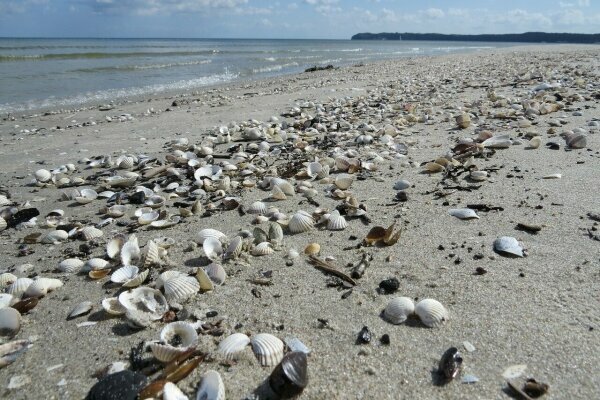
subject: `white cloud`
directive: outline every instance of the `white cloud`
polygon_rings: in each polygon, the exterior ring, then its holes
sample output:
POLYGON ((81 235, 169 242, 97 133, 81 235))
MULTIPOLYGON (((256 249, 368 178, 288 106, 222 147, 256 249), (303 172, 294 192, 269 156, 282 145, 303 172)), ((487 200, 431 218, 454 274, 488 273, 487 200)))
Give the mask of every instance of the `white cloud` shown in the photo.
POLYGON ((242 9, 237 8, 245 4, 249 1, 248 0, 79 0, 86 4, 99 13, 131 13, 141 15, 165 14, 178 13, 198 13, 205 12, 211 9, 233 9, 242 13, 242 9))
POLYGON ((31 7, 34 6, 41 6, 47 4, 49 0, 0 0, 0 13, 5 14, 23 13, 31 7))
POLYGON ((423 13, 429 18, 434 19, 443 18, 445 15, 444 11, 438 8, 429 8, 423 13))
POLYGON ((579 6, 583 7, 587 7, 590 6, 590 0, 578 0, 578 2, 579 6))
POLYGON ((342 8, 336 5, 341 1, 339 0, 304 0, 305 3, 314 6, 317 12, 323 15, 328 15, 335 12, 341 12, 342 8))

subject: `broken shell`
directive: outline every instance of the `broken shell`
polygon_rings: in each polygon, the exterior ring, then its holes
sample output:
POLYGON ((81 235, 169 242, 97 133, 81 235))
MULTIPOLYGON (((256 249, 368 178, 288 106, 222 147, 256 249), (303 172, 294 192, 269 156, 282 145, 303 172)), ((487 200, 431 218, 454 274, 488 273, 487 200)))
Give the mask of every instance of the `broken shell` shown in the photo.
POLYGON ((127 242, 123 246, 120 253, 122 265, 125 266, 130 265, 132 262, 140 260, 141 256, 140 247, 139 249, 138 240, 136 236, 131 234, 127 242))
POLYGON ((318 255, 320 252, 321 247, 320 244, 316 243, 309 243, 304 250, 304 254, 311 256, 312 255, 318 255))
POLYGON ((223 233, 217 230, 208 228, 209 229, 204 229, 199 232, 197 236, 197 241, 199 244, 203 244, 206 239, 210 238, 214 238, 222 242, 224 242, 227 238, 227 236, 223 233))
POLYGON ((487 171, 479 170, 473 170, 475 171, 471 171, 469 175, 470 179, 474 180, 475 181, 484 181, 486 180, 488 176, 488 172, 487 171))
POLYGON ((183 302, 195 294, 200 290, 200 285, 197 279, 193 277, 180 275, 172 278, 165 281, 163 286, 164 288, 165 296, 169 302, 181 303, 183 302))
POLYGON ((345 190, 349 188, 353 182, 355 178, 355 175, 349 174, 340 174, 336 176, 334 183, 336 187, 342 190, 345 190))
POLYGON ((0 368, 2 368, 9 365, 15 361, 17 357, 25 351, 31 346, 31 342, 27 340, 17 340, 11 342, 0 345, 0 368))
POLYGON ((3 217, 0 216, 0 231, 2 231, 6 229, 8 225, 6 221, 3 217))
POLYGON ((476 213, 475 210, 467 208, 463 208, 465 209, 451 209, 447 212, 451 215, 460 219, 479 219, 479 217, 476 213))
POLYGON ((307 231, 313 228, 315 222, 311 215, 304 211, 299 211, 293 215, 288 224, 288 227, 291 233, 302 233, 307 231))
POLYGON ((41 236, 40 241, 40 243, 45 244, 57 244, 60 242, 68 240, 69 236, 67 231, 62 230, 52 230, 41 236))
POLYGON ((106 298, 102 300, 102 306, 105 311, 109 314, 114 315, 121 315, 125 314, 126 310, 120 303, 117 297, 109 297, 111 298, 106 298))
POLYGON ((225 270, 222 265, 214 262, 204 267, 205 272, 213 283, 220 286, 225 282, 227 275, 225 270))
POLYGON ((268 238, 271 243, 276 244, 281 244, 284 236, 282 226, 278 223, 274 222, 269 225, 269 227, 268 238))
POLYGON ((171 238, 167 237, 159 237, 154 239, 154 241, 158 247, 159 247, 163 249, 167 249, 174 245, 175 244, 175 240, 171 238))
POLYGON ((243 351, 250 342, 250 338, 246 335, 242 333, 234 333, 223 340, 219 343, 218 350, 219 353, 228 360, 232 360, 236 358, 239 353, 243 351))
POLYGON ((198 268, 197 272, 195 277, 199 285, 200 290, 204 292, 206 291, 210 291, 214 290, 214 285, 210 278, 207 274, 205 270, 202 268, 198 268))
POLYGON ((415 306, 411 298, 405 297, 396 297, 390 301, 384 310, 383 315, 385 319, 389 322, 393 324, 400 324, 406 321, 410 315, 412 315, 415 311, 415 306))
POLYGON ((442 304, 436 300, 432 299, 423 299, 416 304, 415 309, 415 313, 420 319, 422 323, 428 327, 433 328, 440 326, 449 320, 449 316, 448 312, 442 304))
POLYGON ((443 166, 435 162, 429 162, 425 164, 424 168, 424 172, 431 173, 436 173, 444 171, 445 169, 443 166))
POLYGON ((272 390, 282 399, 294 398, 300 394, 308 384, 308 378, 307 355, 302 352, 293 351, 285 355, 279 364, 273 370, 269 377, 269 384, 272 390))
POLYGON ((225 388, 221 377, 218 371, 210 370, 202 375, 196 397, 196 400, 225 400, 225 388))
POLYGON ((29 278, 18 278, 6 289, 6 293, 10 294, 16 299, 20 298, 24 294, 27 289, 33 282, 33 280, 29 278))
POLYGON ((140 313, 148 314, 148 317, 153 320, 157 320, 161 319, 164 313, 168 311, 169 307, 166 299, 159 290, 154 289, 147 287, 139 287, 121 293, 118 298, 118 300, 121 306, 128 311, 134 311, 140 313))
POLYGON ((88 226, 81 229, 80 234, 84 239, 86 241, 88 241, 96 239, 103 236, 104 234, 102 230, 96 228, 91 226, 88 226))
POLYGON ((93 303, 90 301, 85 301, 76 305, 69 313, 66 320, 70 320, 87 314, 90 313, 93 308, 93 303))
POLYGON ((512 140, 511 142, 510 137, 508 134, 505 134, 501 135, 493 136, 485 140, 482 144, 484 147, 491 148, 501 148, 499 149, 511 147, 510 146, 512 145, 512 140))
POLYGON ((254 256, 260 256, 272 254, 274 253, 274 250, 271 243, 269 242, 261 242, 254 247, 250 253, 254 256))
POLYGON ((286 200, 287 198, 286 194, 283 191, 280 186, 277 185, 273 187, 272 192, 270 198, 274 200, 286 200))
POLYGON ((162 391, 163 395, 162 400, 189 400, 187 396, 172 382, 166 382, 163 387, 162 391))
POLYGON ((120 253, 122 247, 125 241, 123 237, 121 236, 116 236, 116 237, 112 239, 107 243, 106 248, 107 254, 111 259, 115 259, 120 253))
POLYGON ((235 236, 231 241, 227 247, 226 251, 224 253, 223 258, 226 260, 233 259, 237 259, 241 253, 243 248, 243 238, 240 236, 235 236))
POLYGON ((509 256, 524 257, 523 248, 516 238, 504 236, 496 239, 493 244, 493 247, 496 252, 502 255, 509 256))
POLYGON ((254 353, 262 366, 273 366, 278 364, 283 357, 284 343, 279 338, 267 333, 261 333, 253 336, 250 342, 254 353))
POLYGON ((19 331, 21 326, 21 314, 15 309, 10 307, 0 308, 0 337, 6 337, 11 338, 15 336, 19 331))
POLYGON ((181 217, 177 215, 172 215, 165 219, 159 220, 151 222, 150 226, 157 229, 164 229, 170 227, 171 227, 177 224, 181 221, 181 217))
POLYGON ((150 344, 150 348, 155 358, 163 362, 169 362, 181 354, 196 346, 198 341, 198 334, 192 325, 186 322, 180 321, 167 324, 162 330, 160 335, 161 343, 154 343, 150 344))
POLYGON ((207 237, 203 242, 203 250, 206 256, 211 260, 216 260, 222 255, 223 251, 221 243, 219 240, 213 237, 207 237))
POLYGON ((256 214, 263 215, 267 213, 267 205, 263 202, 261 201, 257 201, 253 203, 247 208, 247 213, 252 214, 256 214))
POLYGON ((41 277, 33 281, 26 290, 23 297, 40 297, 44 296, 48 293, 64 285, 59 279, 49 278, 45 278, 41 277))
POLYGON ((152 240, 149 240, 146 245, 145 251, 144 264, 145 266, 156 265, 161 265, 161 259, 158 245, 152 240))
POLYGON ((329 230, 343 230, 348 226, 347 222, 343 216, 342 216, 338 210, 335 210, 330 213, 329 219, 328 217, 327 228, 329 230))

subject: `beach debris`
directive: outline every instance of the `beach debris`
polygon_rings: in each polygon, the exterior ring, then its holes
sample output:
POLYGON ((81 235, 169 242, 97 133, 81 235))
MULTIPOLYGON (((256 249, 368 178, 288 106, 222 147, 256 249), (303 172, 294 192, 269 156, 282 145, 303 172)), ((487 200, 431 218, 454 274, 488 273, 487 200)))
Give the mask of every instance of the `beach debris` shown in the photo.
POLYGON ((335 266, 326 261, 322 260, 315 256, 311 255, 308 260, 314 267, 326 273, 336 276, 341 279, 351 284, 352 285, 356 285, 356 283, 353 278, 352 278, 343 272, 335 266))
POLYGON ((394 221, 387 229, 383 227, 379 226, 373 227, 368 233, 364 240, 365 244, 369 246, 378 244, 382 244, 388 246, 394 245, 399 239, 401 235, 402 229, 395 231, 395 227, 396 223, 394 221))
POLYGON ((128 370, 124 370, 106 376, 100 380, 91 388, 86 397, 86 400, 109 400, 113 399, 134 400, 137 398, 139 392, 145 385, 147 381, 147 377, 141 373, 128 370))
POLYGON ((372 336, 371 332, 367 326, 363 326, 363 327, 359 332, 356 340, 356 344, 362 345, 364 344, 368 344, 371 342, 372 336))
POLYGON ((308 361, 306 352, 296 351, 291 351, 285 355, 279 364, 274 368, 269 377, 269 384, 271 388, 280 398, 285 399, 293 398, 301 394, 308 384, 308 361))
POLYGON ((455 378, 460 372, 462 367, 463 361, 462 357, 456 347, 451 347, 445 351, 441 358, 439 362, 438 369, 438 373, 441 377, 443 382, 448 382, 455 378))
POLYGON ((526 255, 522 246, 520 242, 516 239, 512 237, 507 236, 503 236, 498 238, 494 241, 493 246, 494 250, 498 253, 505 256, 516 257, 523 257, 526 255))
POLYGON ((516 379, 507 379, 507 384, 511 391, 517 394, 522 398, 526 400, 530 400, 541 397, 547 393, 549 388, 549 385, 539 382, 532 378, 528 378, 522 385, 518 383, 516 379))

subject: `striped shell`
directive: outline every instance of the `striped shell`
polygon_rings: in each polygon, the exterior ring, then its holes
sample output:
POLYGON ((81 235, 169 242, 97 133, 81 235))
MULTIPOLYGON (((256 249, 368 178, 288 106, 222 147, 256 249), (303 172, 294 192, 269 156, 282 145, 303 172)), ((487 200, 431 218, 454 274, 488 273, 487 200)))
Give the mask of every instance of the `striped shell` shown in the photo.
POLYGON ((224 253, 224 256, 223 256, 225 260, 233 259, 237 259, 241 253, 243 249, 243 238, 240 236, 236 236, 236 237, 232 239, 224 253))
POLYGON ((7 272, 0 274, 0 290, 5 287, 12 284, 13 283, 18 279, 18 277, 11 273, 7 272))
POLYGON ((135 164, 135 160, 133 157, 122 155, 124 156, 120 156, 116 161, 116 164, 118 168, 123 169, 132 169, 135 164))
POLYGON ((151 343, 150 348, 155 358, 163 362, 170 362, 179 355, 185 352, 189 349, 196 346, 198 341, 198 336, 196 331, 192 325, 186 322, 178 321, 166 325, 162 330, 160 335, 161 339, 161 343, 151 343))
POLYGON ((146 245, 145 251, 144 264, 145 266, 156 265, 160 265, 162 261, 160 254, 160 249, 158 246, 153 240, 149 240, 146 245))
POLYGON ((254 256, 262 256, 272 254, 274 253, 274 250, 270 242, 261 242, 254 247, 250 253, 254 256))
POLYGON ((428 327, 432 328, 440 326, 449 320, 449 316, 448 312, 442 304, 436 300, 432 299, 424 299, 419 301, 415 307, 415 313, 420 319, 422 323, 428 327))
POLYGON ((116 283, 121 283, 121 284, 130 280, 137 276, 139 272, 139 268, 137 266, 127 265, 118 269, 112 273, 111 278, 111 282, 116 283))
POLYGON ((234 333, 226 338, 220 342, 218 347, 218 351, 224 358, 228 360, 235 359, 238 354, 243 351, 250 342, 250 338, 246 335, 242 333, 234 333))
POLYGON ((103 231, 92 226, 88 226, 81 229, 80 234, 82 238, 86 241, 89 241, 103 236, 104 235, 103 231))
POLYGON ((263 215, 267 213, 267 206, 264 202, 260 201, 256 201, 249 206, 246 211, 250 214, 256 214, 263 215))
POLYGON ((284 344, 279 338, 267 333, 261 333, 253 336, 250 342, 254 353, 262 366, 267 366, 271 367, 277 365, 281 360, 283 358, 284 344))
POLYGON ((206 239, 209 238, 214 238, 222 242, 226 240, 227 236, 223 233, 217 230, 208 228, 200 231, 197 236, 197 241, 199 244, 203 244, 206 239))
POLYGON ((134 261, 141 259, 141 254, 140 249, 138 244, 138 240, 136 236, 132 234, 122 247, 120 252, 122 265, 124 266, 129 265, 134 261))
POLYGON ((330 230, 343 230, 348 226, 347 222, 344 217, 340 214, 338 210, 333 210, 330 214, 327 224, 327 229, 330 230))
POLYGON ((33 280, 29 278, 18 278, 6 289, 6 293, 11 294, 15 298, 20 298, 24 294, 27 289, 33 282, 33 280))
POLYGON ((82 268, 84 264, 85 263, 81 260, 76 258, 70 258, 62 261, 58 264, 58 268, 61 272, 70 273, 75 273, 79 272, 82 268))
POLYGON ((299 211, 293 215, 288 224, 288 227, 291 233, 300 233, 305 232, 313 228, 315 222, 311 215, 304 211, 299 211))
POLYGON ((200 383, 196 396, 196 400, 225 400, 225 389, 224 384, 220 375, 217 371, 210 370, 203 374, 200 383))
POLYGON ((161 289, 166 281, 172 278, 180 276, 186 276, 188 275, 184 273, 179 271, 173 270, 167 270, 160 274, 155 283, 155 287, 158 289, 161 289))
POLYGON ((200 290, 200 285, 196 278, 188 276, 177 276, 166 281, 163 286, 164 288, 165 296, 169 302, 179 303, 183 302, 195 294, 200 290))
POLYGON ((24 293, 24 297, 40 297, 44 296, 48 293, 64 285, 60 280, 52 278, 38 278, 31 283, 24 293))
POLYGON ((227 275, 225 270, 222 265, 213 262, 210 264, 204 267, 205 272, 213 283, 220 286, 226 281, 227 275))
POLYGON ((411 298, 406 297, 396 297, 389 302, 385 309, 383 313, 384 318, 389 322, 393 324, 400 324, 407 320, 410 315, 414 313, 415 309, 415 306, 411 298))

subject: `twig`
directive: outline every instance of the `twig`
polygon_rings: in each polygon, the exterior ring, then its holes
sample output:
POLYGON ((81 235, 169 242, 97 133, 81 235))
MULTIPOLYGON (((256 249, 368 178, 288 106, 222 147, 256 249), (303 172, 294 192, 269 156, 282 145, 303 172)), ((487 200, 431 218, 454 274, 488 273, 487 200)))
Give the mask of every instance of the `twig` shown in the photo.
POLYGON ((309 256, 309 262, 316 268, 326 273, 328 273, 338 277, 351 284, 356 286, 356 281, 346 274, 337 269, 336 267, 323 260, 322 260, 315 256, 309 256))

